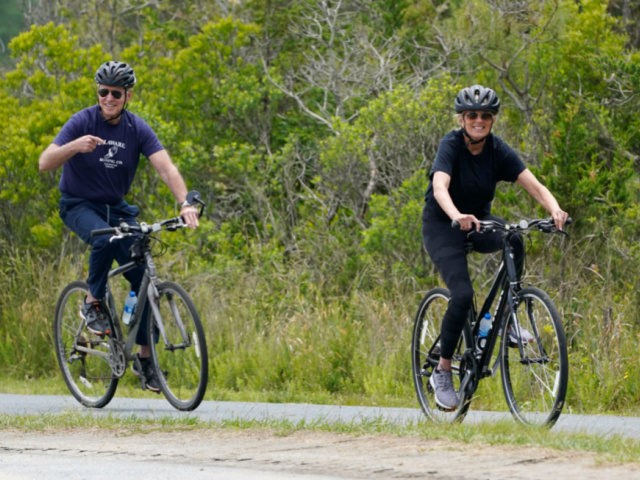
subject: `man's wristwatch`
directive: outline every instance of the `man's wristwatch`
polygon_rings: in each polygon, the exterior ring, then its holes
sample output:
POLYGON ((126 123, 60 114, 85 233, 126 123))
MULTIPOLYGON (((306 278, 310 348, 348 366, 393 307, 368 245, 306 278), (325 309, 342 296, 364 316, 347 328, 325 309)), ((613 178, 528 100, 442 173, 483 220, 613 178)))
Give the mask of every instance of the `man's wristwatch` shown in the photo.
POLYGON ((192 206, 192 204, 187 201, 189 200, 185 200, 181 205, 181 208, 188 207, 188 206, 192 206))

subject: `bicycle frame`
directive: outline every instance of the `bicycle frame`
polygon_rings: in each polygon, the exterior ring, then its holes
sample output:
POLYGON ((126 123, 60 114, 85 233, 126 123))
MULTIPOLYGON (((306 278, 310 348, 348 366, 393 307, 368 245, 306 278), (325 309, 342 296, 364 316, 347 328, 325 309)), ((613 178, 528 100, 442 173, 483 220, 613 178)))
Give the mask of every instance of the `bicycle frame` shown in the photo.
POLYGON ((479 378, 490 376, 495 372, 495 367, 489 368, 491 358, 501 330, 506 325, 507 319, 504 314, 513 311, 517 301, 517 291, 519 284, 512 245, 509 240, 516 234, 512 232, 506 232, 503 247, 502 260, 490 289, 479 311, 477 312, 473 304, 470 313, 470 325, 472 329, 472 338, 477 339, 480 321, 486 312, 490 312, 491 308, 499 294, 497 306, 494 311, 492 327, 487 338, 487 343, 479 359, 479 378))
MULTIPOLYGON (((151 254, 150 239, 147 235, 139 239, 143 259, 136 258, 125 264, 111 270, 107 276, 110 278, 121 275, 141 264, 145 264, 145 270, 139 291, 139 299, 138 304, 132 315, 129 332, 126 338, 124 353, 127 361, 132 360, 135 341, 142 322, 142 314, 148 304, 150 309, 149 316, 155 318, 159 333, 165 344, 169 344, 160 312, 157 305, 159 294, 156 287, 158 280, 155 262, 151 254)), ((190 342, 186 330, 178 312, 173 309, 183 340, 187 346, 190 342)), ((118 319, 116 305, 109 305, 113 318, 118 319)), ((112 303, 115 302, 107 284, 107 290, 112 303)), ((173 349, 184 348, 184 345, 172 345, 173 349)), ((114 327, 120 329, 119 322, 114 321, 114 327)), ((120 330, 118 338, 124 338, 121 331, 120 330)))
MULTIPOLYGON (((126 363, 133 360, 135 356, 133 352, 138 332, 142 322, 142 315, 148 304, 150 309, 149 316, 153 316, 160 336, 166 345, 169 345, 162 317, 157 305, 159 294, 157 287, 158 280, 155 262, 151 253, 150 234, 161 229, 161 224, 148 225, 142 223, 139 227, 144 226, 144 230, 132 245, 132 260, 109 271, 108 279, 121 275, 140 265, 145 265, 144 273, 138 293, 139 297, 138 304, 132 315, 128 334, 125 336, 120 323, 115 303, 115 299, 108 282, 106 288, 107 293, 106 297, 111 319, 112 326, 116 332, 115 336, 109 337, 108 341, 112 344, 112 355, 119 355, 121 351, 124 359, 119 359, 113 364, 114 374, 119 377, 124 374, 126 363)), ((177 346, 171 345, 172 349, 182 348, 190 344, 186 329, 178 312, 172 308, 176 320, 184 343, 177 346)), ((131 233, 122 233, 118 229, 116 234, 109 241, 116 241, 131 233)), ((97 353, 79 346, 79 351, 91 354, 97 353)), ((176 219, 170 219, 164 222, 172 222, 176 219)), ((109 228, 104 232, 113 230, 109 228)))
MULTIPOLYGON (((111 270, 108 275, 109 279, 125 273, 143 263, 146 265, 142 281, 138 292, 139 296, 138 304, 132 315, 130 325, 132 325, 126 337, 124 352, 127 360, 133 359, 133 351, 136 337, 142 321, 142 314, 148 302, 150 306, 159 319, 158 326, 163 324, 153 302, 148 301, 151 292, 152 299, 155 291, 155 298, 157 298, 157 293, 155 286, 157 279, 155 264, 149 249, 149 237, 143 237, 138 241, 142 242, 142 247, 144 258, 144 262, 140 259, 135 259, 111 270)), ((108 297, 110 298, 109 306, 115 328, 119 330, 118 338, 125 338, 122 331, 117 310, 115 307, 115 300, 108 283, 107 286, 108 297)))

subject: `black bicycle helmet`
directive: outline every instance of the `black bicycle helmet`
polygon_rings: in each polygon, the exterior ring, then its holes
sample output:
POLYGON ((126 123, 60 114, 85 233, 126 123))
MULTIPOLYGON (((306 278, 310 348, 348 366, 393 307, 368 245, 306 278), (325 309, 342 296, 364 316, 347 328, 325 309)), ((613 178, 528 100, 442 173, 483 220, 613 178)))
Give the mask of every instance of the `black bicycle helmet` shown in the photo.
POLYGON ((455 99, 454 104, 456 113, 461 113, 468 110, 488 111, 494 113, 498 113, 500 106, 500 101, 495 91, 490 88, 479 85, 473 85, 473 86, 461 89, 455 99))
POLYGON ((136 82, 134 71, 128 64, 117 61, 108 61, 101 65, 98 69, 95 75, 95 79, 96 83, 105 85, 122 87, 126 89, 133 87, 136 82))

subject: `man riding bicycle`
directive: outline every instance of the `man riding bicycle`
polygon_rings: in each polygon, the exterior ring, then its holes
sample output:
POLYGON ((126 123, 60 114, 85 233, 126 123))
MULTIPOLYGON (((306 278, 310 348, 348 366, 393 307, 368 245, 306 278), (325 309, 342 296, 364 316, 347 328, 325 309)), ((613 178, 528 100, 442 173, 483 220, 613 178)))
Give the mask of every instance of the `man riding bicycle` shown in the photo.
MULTIPOLYGON (((120 264, 128 262, 132 237, 118 242, 109 242, 109 236, 90 236, 91 230, 119 225, 122 221, 133 224, 139 212, 139 207, 127 203, 124 199, 132 184, 141 155, 146 156, 181 206, 180 215, 190 228, 198 227, 198 210, 187 202, 187 188, 182 176, 150 126, 141 118, 125 109, 132 97, 136 79, 133 69, 128 64, 117 61, 108 61, 100 66, 94 76, 97 87, 97 104, 77 112, 67 121, 53 141, 39 156, 39 171, 48 171, 63 167, 59 185, 61 196, 59 206, 62 222, 92 247, 89 262, 88 283, 89 289, 82 311, 89 331, 98 336, 110 335, 110 327, 103 302, 106 292, 107 277, 114 259, 120 264)), ((159 383, 149 360, 150 349, 147 343, 146 322, 148 317, 145 313, 136 340, 140 348, 137 361, 133 365, 134 373, 144 380, 143 385, 155 392, 160 391, 159 383)), ((141 283, 144 267, 140 266, 124 274, 137 295, 141 283)))

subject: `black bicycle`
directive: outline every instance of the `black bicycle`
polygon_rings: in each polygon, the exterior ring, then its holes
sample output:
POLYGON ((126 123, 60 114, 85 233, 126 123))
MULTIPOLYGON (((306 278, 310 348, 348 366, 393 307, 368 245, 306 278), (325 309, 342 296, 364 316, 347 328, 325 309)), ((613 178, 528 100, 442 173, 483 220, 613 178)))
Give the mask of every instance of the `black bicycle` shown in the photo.
MULTIPOLYGON (((453 410, 445 411, 436 405, 429 379, 439 362, 441 322, 448 305, 450 294, 445 288, 435 288, 426 293, 421 302, 415 318, 412 339, 412 367, 415 390, 422 409, 431 420, 442 422, 462 421, 468 410, 473 396, 481 379, 491 376, 500 370, 503 389, 508 406, 515 419, 523 423, 550 427, 554 425, 562 411, 568 384, 568 361, 566 339, 560 316, 550 296, 538 287, 523 287, 517 277, 510 238, 515 235, 524 235, 534 231, 549 233, 564 233, 557 230, 552 219, 536 219, 512 224, 504 224, 491 220, 480 222, 480 232, 499 231, 504 233, 501 263, 489 292, 480 310, 473 304, 452 360, 454 388, 458 391, 459 403, 453 410), (492 327, 486 338, 478 339, 481 320, 492 311, 493 315, 492 327), (498 353, 494 362, 494 350, 497 345, 498 353)), ((467 252, 472 251, 471 243, 467 243, 467 252)))
MULTIPOLYGON (((86 407, 101 408, 108 404, 114 395, 119 381, 126 371, 128 363, 134 360, 135 339, 141 323, 143 312, 148 311, 148 340, 152 353, 151 357, 163 393, 169 403, 179 410, 189 411, 197 408, 205 394, 208 377, 208 356, 204 330, 194 303, 185 290, 175 282, 159 280, 152 252, 152 242, 160 231, 175 231, 186 226, 180 216, 150 224, 142 223, 135 225, 123 223, 117 227, 94 230, 91 235, 113 235, 109 241, 117 241, 126 237, 136 237, 131 249, 131 261, 108 272, 110 279, 142 264, 146 269, 139 292, 139 299, 128 326, 121 325, 113 293, 108 284, 105 303, 112 334, 105 336, 94 335, 87 328, 81 309, 89 287, 85 281, 74 281, 64 288, 57 302, 54 321, 54 337, 56 354, 65 382, 73 396, 86 407), (123 334, 126 327, 128 334, 123 334)), ((199 204, 201 217, 205 206, 198 192, 189 192, 187 199, 191 204, 199 204)))

